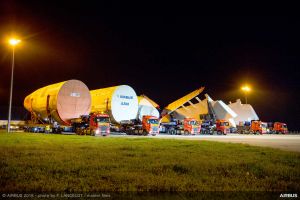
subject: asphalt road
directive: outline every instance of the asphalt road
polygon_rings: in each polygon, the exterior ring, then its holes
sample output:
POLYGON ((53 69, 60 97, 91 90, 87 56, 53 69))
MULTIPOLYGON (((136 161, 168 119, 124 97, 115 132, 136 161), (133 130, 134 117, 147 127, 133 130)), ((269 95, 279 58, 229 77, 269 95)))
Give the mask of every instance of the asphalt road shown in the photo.
POLYGON ((223 142, 236 143, 242 143, 257 146, 269 147, 276 148, 284 150, 300 152, 300 135, 266 135, 268 134, 262 135, 242 135, 238 134, 220 135, 199 135, 195 136, 169 135, 160 134, 156 136, 128 136, 124 134, 120 134, 116 135, 112 134, 111 137, 145 137, 152 138, 173 139, 196 140, 203 140, 223 142))

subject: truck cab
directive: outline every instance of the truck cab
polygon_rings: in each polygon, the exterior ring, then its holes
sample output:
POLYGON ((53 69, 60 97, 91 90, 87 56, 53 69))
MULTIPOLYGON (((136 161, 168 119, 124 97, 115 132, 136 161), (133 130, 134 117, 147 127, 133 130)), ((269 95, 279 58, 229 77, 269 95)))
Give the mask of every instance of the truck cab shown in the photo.
POLYGON ((72 123, 73 130, 79 135, 97 135, 106 136, 110 134, 110 120, 109 115, 106 114, 92 113, 93 114, 81 116, 80 118, 74 120, 72 123))
POLYGON ((201 126, 200 124, 196 119, 192 118, 185 118, 183 124, 184 134, 199 134, 201 130, 201 126))
POLYGON ((142 124, 143 134, 146 135, 148 134, 155 135, 159 134, 159 121, 157 117, 148 115, 144 115, 142 119, 142 124))
POLYGON ((259 121, 260 120, 253 120, 252 122, 251 120, 250 132, 258 134, 263 134, 267 133, 267 123, 259 121))
POLYGON ((222 120, 218 119, 220 120, 216 120, 216 128, 217 134, 221 134, 225 135, 229 133, 230 133, 230 131, 229 122, 226 120, 222 120))
POLYGON ((92 114, 90 117, 90 128, 93 135, 99 135, 106 136, 110 134, 110 119, 109 115, 105 114, 92 114))
POLYGON ((273 131, 274 133, 279 134, 279 133, 282 134, 286 134, 288 133, 288 129, 286 124, 284 123, 279 122, 275 122, 274 124, 273 131))

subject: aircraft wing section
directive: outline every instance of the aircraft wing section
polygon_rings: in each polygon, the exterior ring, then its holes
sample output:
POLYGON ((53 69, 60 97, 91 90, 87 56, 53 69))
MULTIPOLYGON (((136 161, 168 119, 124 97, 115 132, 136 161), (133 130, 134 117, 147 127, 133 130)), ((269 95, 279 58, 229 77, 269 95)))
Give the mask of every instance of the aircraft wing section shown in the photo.
POLYGON ((184 104, 192 99, 201 93, 204 89, 204 87, 202 87, 198 89, 177 100, 173 102, 166 107, 164 109, 165 112, 163 113, 166 115, 171 113, 180 107, 184 104))

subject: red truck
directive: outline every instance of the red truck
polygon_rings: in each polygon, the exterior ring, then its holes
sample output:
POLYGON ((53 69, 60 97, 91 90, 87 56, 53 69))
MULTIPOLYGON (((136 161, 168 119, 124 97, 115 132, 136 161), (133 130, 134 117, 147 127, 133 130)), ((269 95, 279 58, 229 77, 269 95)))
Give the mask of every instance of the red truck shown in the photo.
POLYGON ((72 127, 76 134, 81 135, 89 135, 96 136, 94 135, 108 136, 110 133, 110 119, 109 115, 100 113, 93 113, 89 115, 87 115, 81 116, 81 117, 72 121, 72 127))
POLYGON ((257 120, 253 120, 252 122, 251 120, 250 133, 263 134, 267 133, 267 123, 257 120))
POLYGON ((286 134, 288 133, 288 129, 286 124, 284 123, 279 122, 275 122, 273 128, 272 132, 278 134, 286 134))
POLYGON ((241 125, 237 126, 238 133, 243 134, 264 134, 268 133, 268 123, 260 121, 261 120, 253 120, 250 122, 248 122, 243 125, 241 125))
POLYGON ((184 118, 184 121, 174 120, 170 122, 165 122, 161 123, 161 128, 160 126, 161 132, 170 134, 174 135, 181 134, 186 134, 184 135, 193 134, 191 135, 199 134, 201 129, 201 125, 200 122, 193 118, 184 118))
POLYGON ((227 120, 223 120, 223 119, 221 120, 216 120, 216 128, 217 134, 222 135, 220 134, 227 135, 229 132, 230 134, 230 126, 228 121, 227 120))
POLYGON ((127 124, 124 130, 128 135, 149 135, 149 134, 154 136, 158 134, 159 134, 159 120, 157 117, 148 115, 144 115, 142 119, 142 122, 137 122, 134 124, 127 124))
POLYGON ((185 118, 183 122, 183 127, 184 133, 185 135, 190 134, 194 134, 192 135, 199 134, 201 130, 201 126, 199 122, 196 119, 192 118, 185 118))
POLYGON ((155 135, 159 134, 159 121, 157 117, 153 116, 145 115, 144 117, 143 115, 142 122, 142 127, 144 135, 151 134, 151 135, 155 135))

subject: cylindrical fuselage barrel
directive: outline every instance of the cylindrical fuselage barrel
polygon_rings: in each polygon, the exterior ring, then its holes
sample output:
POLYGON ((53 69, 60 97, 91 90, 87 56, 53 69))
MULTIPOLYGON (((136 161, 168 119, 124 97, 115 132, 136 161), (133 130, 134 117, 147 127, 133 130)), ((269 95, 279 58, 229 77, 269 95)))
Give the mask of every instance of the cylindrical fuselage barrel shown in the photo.
POLYGON ((107 112, 110 116, 112 121, 116 123, 120 123, 121 121, 125 121, 135 119, 137 115, 138 109, 138 101, 137 96, 134 90, 130 86, 126 85, 117 86, 100 89, 90 91, 92 100, 91 107, 91 112, 107 112))
POLYGON ((32 112, 41 119, 46 120, 50 118, 63 125, 69 125, 71 119, 77 118, 83 115, 89 114, 91 105, 91 98, 89 90, 87 86, 82 82, 78 80, 70 80, 46 86, 35 91, 26 97, 24 101, 24 106, 28 111, 32 112))
POLYGON ((152 104, 150 101, 142 96, 138 96, 138 102, 139 102, 137 118, 138 119, 141 121, 142 121, 144 115, 157 117, 158 118, 160 117, 159 112, 152 104))

